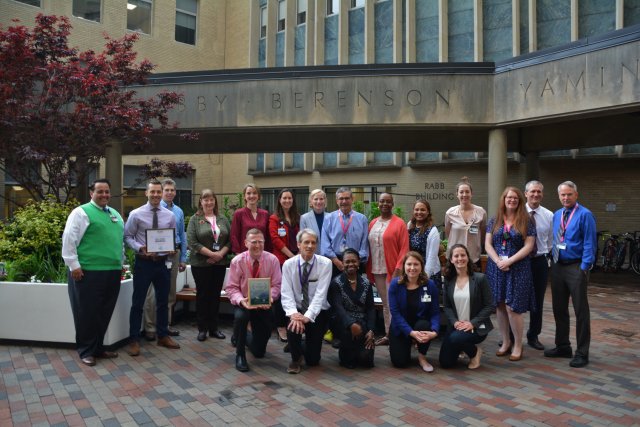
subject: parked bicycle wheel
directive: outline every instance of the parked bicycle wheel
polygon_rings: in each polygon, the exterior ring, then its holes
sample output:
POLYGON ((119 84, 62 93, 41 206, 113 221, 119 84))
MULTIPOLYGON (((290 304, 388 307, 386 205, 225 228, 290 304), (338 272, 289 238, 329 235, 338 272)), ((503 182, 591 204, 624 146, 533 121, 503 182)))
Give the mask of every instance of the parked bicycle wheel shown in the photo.
POLYGON ((603 265, 602 267, 604 272, 615 272, 617 269, 617 259, 616 242, 612 239, 608 239, 603 250, 603 265))
POLYGON ((640 251, 636 251, 633 255, 631 259, 631 267, 636 274, 640 275, 640 251))

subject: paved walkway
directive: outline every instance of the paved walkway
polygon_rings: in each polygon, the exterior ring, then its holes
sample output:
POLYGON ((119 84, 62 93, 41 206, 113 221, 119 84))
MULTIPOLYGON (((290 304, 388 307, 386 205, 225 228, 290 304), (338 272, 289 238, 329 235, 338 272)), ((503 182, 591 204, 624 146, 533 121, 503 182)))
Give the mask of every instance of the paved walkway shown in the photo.
MULTIPOLYGON (((338 366, 336 351, 325 345, 321 367, 303 370, 299 376, 285 373, 289 358, 275 338, 269 342, 267 358, 257 361, 248 355, 251 371, 243 375, 234 369, 233 349, 229 342, 210 339, 203 343, 197 342, 195 328, 186 322, 179 324, 181 350, 173 351, 145 343, 141 356, 134 359, 121 350, 119 359, 100 361, 94 369, 81 365, 73 349, 0 342, 0 426, 63 425, 113 426, 124 425, 280 425, 291 426, 338 425, 342 426, 405 425, 640 425, 640 336, 637 319, 640 308, 640 280, 635 276, 594 275, 590 292, 592 323, 591 363, 584 369, 569 369, 568 359, 551 360, 543 358, 541 352, 525 347, 525 358, 519 363, 494 356, 499 334, 495 330, 484 343, 485 354, 481 369, 469 372, 463 364, 457 369, 446 371, 437 366, 438 341, 427 354, 437 367, 433 374, 421 373, 417 367, 401 370, 391 368, 387 348, 377 348, 375 369, 350 371, 338 366)), ((542 343, 553 344, 553 322, 548 291, 542 343)), ((230 337, 230 324, 222 329, 230 337)))

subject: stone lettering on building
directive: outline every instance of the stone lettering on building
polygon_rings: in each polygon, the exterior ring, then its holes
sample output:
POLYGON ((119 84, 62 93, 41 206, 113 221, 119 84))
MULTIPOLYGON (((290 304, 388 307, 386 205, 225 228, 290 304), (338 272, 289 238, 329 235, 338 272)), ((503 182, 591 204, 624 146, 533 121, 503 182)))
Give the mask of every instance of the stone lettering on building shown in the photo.
POLYGON ((433 182, 425 182, 424 187, 425 191, 416 193, 416 199, 423 199, 428 201, 447 200, 455 200, 455 194, 452 192, 447 192, 445 189, 445 182, 435 181, 433 182))

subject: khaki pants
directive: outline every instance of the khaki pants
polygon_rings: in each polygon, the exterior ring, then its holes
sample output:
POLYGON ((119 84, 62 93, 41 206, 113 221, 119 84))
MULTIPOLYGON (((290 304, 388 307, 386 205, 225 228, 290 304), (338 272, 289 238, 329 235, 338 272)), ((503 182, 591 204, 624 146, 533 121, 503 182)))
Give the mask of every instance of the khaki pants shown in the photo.
MULTIPOLYGON (((144 329, 146 333, 156 333, 156 318, 155 295, 154 287, 150 285, 144 305, 144 329)), ((180 249, 176 249, 176 252, 174 256, 170 258, 172 261, 172 266, 170 272, 170 287, 168 299, 168 313, 169 325, 172 325, 172 313, 176 300, 176 282, 179 269, 180 249)))

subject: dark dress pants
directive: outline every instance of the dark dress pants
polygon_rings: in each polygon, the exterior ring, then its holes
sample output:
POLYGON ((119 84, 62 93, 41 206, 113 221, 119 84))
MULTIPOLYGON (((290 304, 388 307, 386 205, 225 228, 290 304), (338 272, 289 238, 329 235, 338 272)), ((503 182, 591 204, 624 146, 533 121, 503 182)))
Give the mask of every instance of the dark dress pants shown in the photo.
POLYGON ((255 358, 262 358, 265 354, 268 341, 271 335, 272 328, 271 317, 271 310, 267 309, 254 309, 250 310, 239 306, 235 306, 234 311, 234 334, 236 338, 236 355, 245 355, 245 346, 247 346, 255 358), (252 332, 249 334, 247 330, 247 326, 250 321, 251 323, 252 332))
POLYGON ((272 311, 275 325, 277 328, 282 327, 287 327, 287 317, 282 306, 281 299, 279 299, 272 302, 272 311))
POLYGON ((570 297, 572 301, 576 319, 576 331, 577 347, 575 353, 588 359, 591 334, 590 329, 590 312, 587 294, 587 287, 590 273, 581 271, 579 262, 571 265, 563 265, 556 263, 552 264, 551 275, 552 303, 556 326, 555 345, 559 348, 570 348, 570 319, 568 307, 570 297))
POLYGON ((535 297, 535 306, 530 312, 530 323, 526 338, 530 341, 536 340, 541 332, 543 314, 544 298, 547 286, 548 276, 549 269, 546 256, 539 256, 537 257, 531 258, 531 265, 533 282, 535 297))
POLYGON ((104 351, 103 344, 104 338, 119 295, 120 287, 121 270, 93 271, 83 270, 84 277, 79 281, 74 281, 69 271, 68 278, 68 292, 75 325, 77 350, 81 358, 98 355, 104 351))
POLYGON ((450 328, 442 343, 439 357, 439 361, 442 368, 451 368, 455 366, 461 352, 463 352, 467 354, 469 358, 475 357, 478 351, 476 345, 482 342, 486 339, 486 335, 480 336, 476 331, 472 332, 461 331, 450 328))
POLYGON ((365 349, 365 332, 373 328, 367 328, 366 325, 362 327, 363 333, 356 339, 353 338, 350 327, 342 329, 342 333, 340 337, 339 358, 341 366, 353 367, 358 365, 364 367, 374 367, 374 349, 365 349))
POLYGON ((196 311, 198 330, 214 332, 218 330, 218 317, 220 301, 220 294, 226 272, 226 265, 210 265, 212 266, 200 267, 192 266, 191 269, 196 285, 196 311))
POLYGON ((157 261, 136 257, 133 276, 133 284, 134 288, 132 300, 132 305, 130 313, 130 336, 132 340, 138 341, 140 338, 140 334, 143 312, 143 308, 149 286, 153 283, 156 297, 156 329, 158 338, 162 338, 168 335, 168 297, 170 286, 170 272, 167 268, 164 260, 157 261))
POLYGON ((287 329, 287 335, 292 361, 298 361, 303 355, 307 366, 314 366, 319 364, 321 357, 321 352, 323 337, 329 317, 328 310, 322 310, 316 317, 315 322, 310 322, 305 325, 305 342, 303 346, 302 341, 302 334, 295 333, 287 329))
MULTIPOLYGON (((411 360, 411 349, 413 345, 413 340, 410 336, 406 336, 402 334, 396 335, 390 331, 389 338, 389 349, 391 361, 394 367, 400 368, 404 368, 408 366, 411 360)), ((413 330, 422 331, 431 331, 431 325, 429 321, 422 319, 418 319, 413 326, 413 330)), ((418 352, 425 356, 432 341, 426 343, 418 344, 418 352)))

